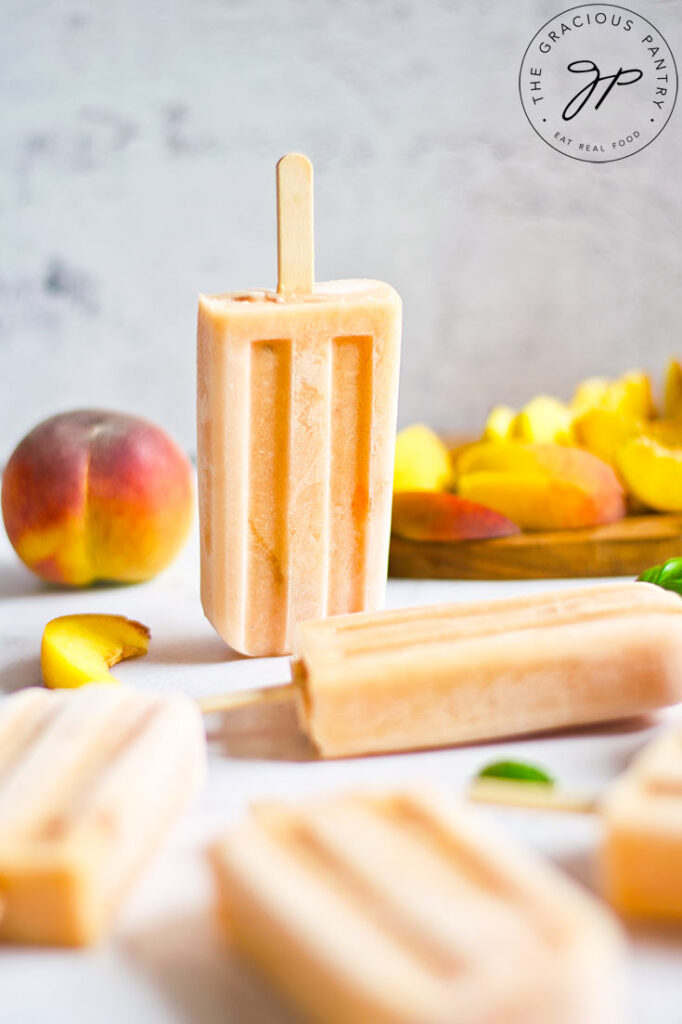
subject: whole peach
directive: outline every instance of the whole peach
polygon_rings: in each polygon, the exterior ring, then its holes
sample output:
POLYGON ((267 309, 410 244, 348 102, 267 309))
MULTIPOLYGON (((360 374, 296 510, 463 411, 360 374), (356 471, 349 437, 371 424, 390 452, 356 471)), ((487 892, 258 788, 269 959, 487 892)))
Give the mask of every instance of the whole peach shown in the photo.
POLYGON ((29 568, 48 581, 81 586, 100 580, 135 582, 153 577, 175 557, 185 539, 191 522, 193 503, 192 471, 187 458, 165 431, 145 420, 131 415, 98 410, 79 410, 54 416, 36 426, 18 445, 5 468, 2 484, 2 511, 7 534, 17 553, 29 568))

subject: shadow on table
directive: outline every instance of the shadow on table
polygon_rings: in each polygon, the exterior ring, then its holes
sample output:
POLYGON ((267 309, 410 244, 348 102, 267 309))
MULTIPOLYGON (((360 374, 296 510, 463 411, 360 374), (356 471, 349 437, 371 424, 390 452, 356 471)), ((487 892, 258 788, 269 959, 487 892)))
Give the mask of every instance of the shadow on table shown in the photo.
POLYGON ((203 913, 187 914, 164 920, 147 929, 136 932, 119 940, 123 953, 133 961, 136 969, 147 975, 165 999, 171 1001, 178 1010, 180 1019, 196 1024, 299 1024, 298 1020, 279 1004, 260 979, 231 952, 209 909, 203 913))
POLYGON ((299 725, 294 699, 286 693, 281 700, 241 707, 213 714, 207 727, 208 740, 223 753, 232 758, 242 759, 292 761, 310 761, 319 759, 315 749, 299 725))
POLYGON ((603 736, 626 735, 641 733, 657 724, 656 712, 644 713, 624 718, 572 727, 556 731, 546 735, 563 736, 571 735, 580 736, 603 736))
POLYGON ((24 566, 17 558, 16 560, 4 560, 0 562, 0 600, 57 593, 61 588, 49 584, 39 578, 24 566))
POLYGON ((679 957, 682 967, 682 933, 678 922, 641 922, 630 920, 623 922, 629 936, 643 948, 649 948, 658 952, 664 950, 669 954, 675 954, 679 957))
POLYGON ((572 726, 555 730, 548 730, 527 735, 519 738, 526 739, 550 739, 566 737, 633 735, 642 734, 644 743, 647 738, 646 731, 656 725, 656 719, 655 714, 644 713, 620 719, 577 726, 572 726))
POLYGON ((599 884, 597 864, 597 850, 592 844, 579 849, 575 849, 565 854, 552 854, 551 859, 553 864, 583 886, 599 895, 599 884))
POLYGON ((37 655, 18 659, 0 668, 0 693, 9 694, 26 687, 43 685, 40 664, 40 659, 37 655))
MULTIPOLYGON (((288 691, 278 700, 260 704, 256 703, 215 714, 213 722, 207 726, 208 739, 227 755, 234 758, 297 761, 319 760, 319 754, 299 724, 294 700, 288 691)), ((636 747, 627 749, 614 767, 614 776, 626 768, 634 753, 648 742, 650 728, 657 723, 654 716, 640 715, 617 721, 567 729, 546 731, 520 736, 515 734, 490 740, 427 748, 432 751, 483 746, 487 749, 506 746, 510 741, 544 739, 555 739, 561 737, 631 735, 637 739, 636 747)), ((370 753, 364 756, 385 756, 386 752, 370 753)))
POLYGON ((217 634, 207 630, 205 635, 154 637, 146 659, 149 663, 194 665, 226 663, 236 661, 246 660, 246 656, 232 650, 217 634))
POLYGON ((602 737, 622 735, 635 737, 637 741, 635 748, 623 751, 621 762, 613 766, 615 771, 624 770, 634 753, 650 740, 650 730, 658 724, 656 713, 652 712, 609 721, 554 729, 549 729, 528 733, 513 733, 491 739, 458 744, 457 747, 470 747, 483 746, 492 748, 507 745, 511 742, 543 740, 567 739, 587 737, 602 737))

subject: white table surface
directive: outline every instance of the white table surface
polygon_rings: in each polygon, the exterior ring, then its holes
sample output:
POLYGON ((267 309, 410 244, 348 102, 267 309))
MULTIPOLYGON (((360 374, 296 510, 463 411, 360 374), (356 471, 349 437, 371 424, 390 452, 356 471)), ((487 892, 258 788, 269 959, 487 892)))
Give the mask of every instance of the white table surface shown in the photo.
MULTIPOLYGON (((209 776, 203 793, 130 895, 110 941, 89 952, 5 949, 0 954, 0 1024, 117 1024, 124 1021, 142 1024, 280 1024, 291 1019, 227 954, 213 920, 211 880, 202 854, 206 844, 241 813, 254 797, 291 797, 362 782, 390 782, 418 777, 434 778, 459 791, 476 770, 491 759, 507 755, 540 763, 569 785, 600 787, 616 775, 651 735, 656 723, 629 723, 563 735, 459 749, 324 762, 307 761, 308 750, 285 712, 275 742, 247 719, 239 721, 211 745, 209 776)), ((148 656, 116 667, 119 677, 132 685, 153 690, 181 690, 197 695, 288 679, 287 659, 246 660, 228 651, 203 616, 199 600, 196 538, 167 572, 145 585, 76 591, 47 588, 18 562, 2 533, 0 540, 0 691, 5 693, 40 681, 39 648, 43 625, 54 616, 82 611, 121 613, 149 624, 153 635, 148 656)), ((637 1024, 682 1024, 682 934, 630 929, 631 1021, 637 1024)), ((581 883, 592 886, 594 854, 599 835, 598 820, 587 817, 485 808, 515 838, 546 855, 581 883)), ((487 583, 435 581, 389 581, 388 604, 394 606, 496 596, 577 585, 582 581, 487 583)))

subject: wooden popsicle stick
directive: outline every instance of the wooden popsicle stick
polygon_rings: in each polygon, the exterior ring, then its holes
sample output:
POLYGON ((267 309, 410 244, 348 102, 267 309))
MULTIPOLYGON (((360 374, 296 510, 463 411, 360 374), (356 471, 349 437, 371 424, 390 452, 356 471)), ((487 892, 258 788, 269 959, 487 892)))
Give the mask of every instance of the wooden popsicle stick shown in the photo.
POLYGON ((278 295, 312 294, 314 281, 313 196, 313 168, 307 157, 297 153, 284 155, 279 161, 276 168, 277 194, 278 295))
POLYGON ((599 809, 600 797, 598 793, 583 791, 573 791, 539 783, 489 778, 475 779, 466 794, 469 799, 476 802, 552 811, 580 813, 596 813, 599 809))
POLYGON ((272 686, 206 696, 196 699, 202 714, 216 713, 229 711, 244 707, 260 705, 293 697, 298 690, 297 684, 292 682, 272 686))

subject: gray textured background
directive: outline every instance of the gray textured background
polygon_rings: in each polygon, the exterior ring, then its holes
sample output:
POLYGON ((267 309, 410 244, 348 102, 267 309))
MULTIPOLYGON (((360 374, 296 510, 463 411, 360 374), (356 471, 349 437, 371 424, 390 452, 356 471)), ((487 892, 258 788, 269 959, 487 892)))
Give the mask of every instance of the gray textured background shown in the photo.
MULTIPOLYGON (((682 266, 680 178, 682 143, 679 109, 657 142, 633 158, 600 167, 560 157, 533 134, 521 110, 516 80, 524 48, 541 24, 568 4, 559 0, 442 0, 175 0, 65 1, 2 0, 0 176, 0 459, 39 418, 73 406, 102 405, 146 413, 171 429, 190 451, 194 449, 194 340, 196 293, 275 283, 274 162, 285 150, 305 150, 316 164, 318 277, 374 276, 395 284, 406 302, 400 422, 422 417, 449 431, 476 425, 492 401, 520 402, 545 388, 567 396, 580 376, 641 365, 660 371, 668 353, 682 351, 679 328, 682 266)), ((636 11, 655 22, 679 58, 682 53, 682 0, 637 0, 636 11)))

